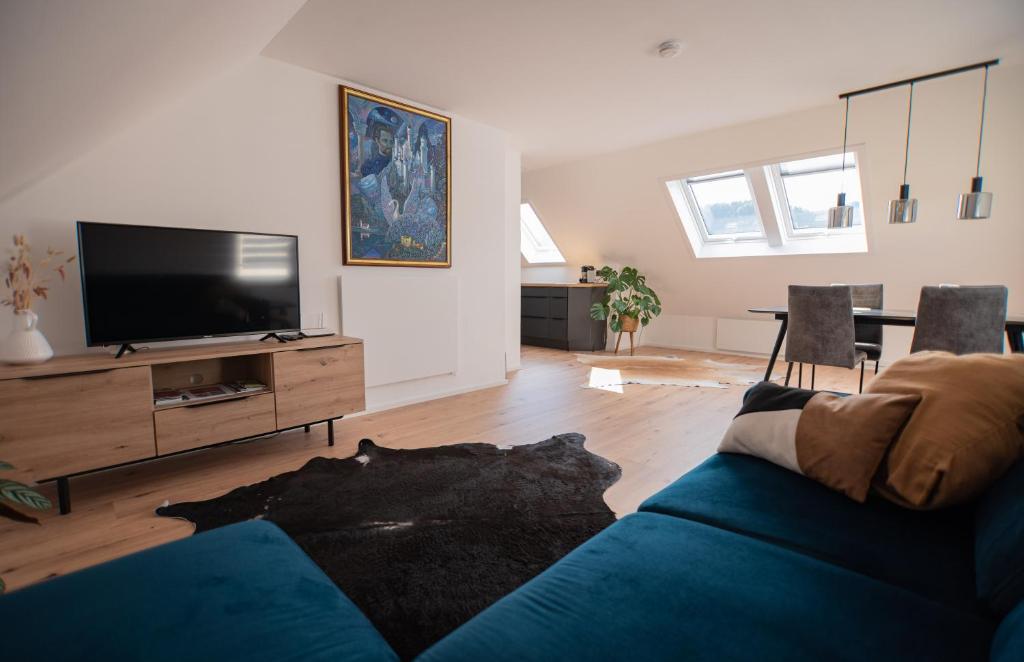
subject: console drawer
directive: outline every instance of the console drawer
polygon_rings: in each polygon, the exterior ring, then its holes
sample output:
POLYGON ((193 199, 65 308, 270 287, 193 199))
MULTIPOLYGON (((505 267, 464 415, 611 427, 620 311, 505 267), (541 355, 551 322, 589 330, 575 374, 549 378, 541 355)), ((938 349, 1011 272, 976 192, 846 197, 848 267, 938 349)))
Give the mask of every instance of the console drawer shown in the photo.
POLYGON ((73 374, 5 380, 0 381, 0 458, 36 480, 58 477, 82 471, 153 457, 155 453, 152 419, 152 391, 149 367, 142 366, 73 374))
POLYGON ((157 451, 161 455, 187 450, 221 442, 272 432, 276 429, 274 396, 271 392, 244 398, 171 408, 154 412, 157 451))
POLYGON ((278 428, 281 429, 343 416, 365 409, 365 401, 362 344, 351 344, 346 346, 277 352, 273 354, 274 380, 278 428))

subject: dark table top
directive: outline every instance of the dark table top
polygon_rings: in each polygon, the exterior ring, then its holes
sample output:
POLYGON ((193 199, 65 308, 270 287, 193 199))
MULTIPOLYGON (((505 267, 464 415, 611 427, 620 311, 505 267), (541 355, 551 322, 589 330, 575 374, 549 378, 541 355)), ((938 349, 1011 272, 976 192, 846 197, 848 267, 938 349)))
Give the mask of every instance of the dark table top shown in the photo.
MULTIPOLYGON (((871 309, 853 307, 854 317, 866 321, 878 322, 884 324, 912 326, 916 320, 916 312, 911 310, 871 309)), ((788 315, 788 306, 768 306, 748 309, 748 312, 778 315, 788 315)), ((1006 321, 1007 327, 1024 326, 1024 315, 1009 315, 1006 321)))

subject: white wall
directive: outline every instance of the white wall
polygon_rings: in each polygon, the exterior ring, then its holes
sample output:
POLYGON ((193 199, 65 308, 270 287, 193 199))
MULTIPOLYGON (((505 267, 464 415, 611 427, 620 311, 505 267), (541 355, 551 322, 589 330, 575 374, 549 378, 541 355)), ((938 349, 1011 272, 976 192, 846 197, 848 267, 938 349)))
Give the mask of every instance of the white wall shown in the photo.
MULTIPOLYGON (((666 314, 645 331, 644 343, 714 350, 720 327, 733 319, 758 319, 745 311, 752 306, 785 304, 788 283, 884 282, 887 308, 914 309, 921 285, 942 283, 1005 284, 1010 288, 1010 312, 1024 314, 1024 187, 1020 187, 1021 157, 1024 152, 1024 66, 1001 65, 991 70, 982 171, 986 190, 994 192, 993 218, 974 222, 954 221, 957 194, 968 189, 975 163, 982 72, 927 82, 916 86, 909 172, 913 195, 920 199, 917 225, 891 226, 885 223, 887 200, 896 196, 902 175, 907 92, 905 88, 853 99, 850 116, 850 143, 863 145, 863 180, 869 253, 710 259, 694 259, 664 188, 662 178, 841 147, 842 107, 834 105, 684 137, 524 174, 523 196, 534 205, 569 264, 564 270, 523 268, 523 281, 574 278, 580 264, 629 263, 649 273, 649 283, 662 295, 666 314)), ((910 329, 886 329, 886 362, 909 350, 910 329)), ((769 352, 775 323, 767 322, 751 335, 750 351, 769 352)), ((757 103, 737 92, 736 103, 757 103)))
MULTIPOLYGON (((411 275, 420 270, 341 266, 340 195, 337 80, 260 56, 131 129, 0 204, 0 238, 24 231, 35 246, 74 251, 74 220, 86 220, 298 234, 304 324, 323 313, 327 326, 339 328, 338 276, 348 272, 411 275)), ((453 118, 453 280, 459 299, 457 325, 460 340, 455 374, 377 386, 367 391, 368 407, 378 408, 504 382, 508 305, 505 265, 519 247, 508 245, 506 191, 509 146, 505 133, 457 116, 453 118)), ((65 286, 54 286, 52 299, 39 303, 40 326, 58 353, 85 352, 80 289, 76 272, 65 286)), ((0 312, 0 333, 10 325, 8 308, 0 312)), ((346 316, 374 314, 374 310, 345 310, 346 316)), ((400 306, 400 302, 380 301, 378 306, 400 306)))
POLYGON ((506 348, 506 370, 510 371, 519 369, 521 364, 520 347, 520 310, 521 306, 520 283, 520 248, 521 156, 518 150, 510 147, 506 152, 505 171, 505 195, 506 251, 505 255, 506 303, 506 324, 505 328, 506 348))

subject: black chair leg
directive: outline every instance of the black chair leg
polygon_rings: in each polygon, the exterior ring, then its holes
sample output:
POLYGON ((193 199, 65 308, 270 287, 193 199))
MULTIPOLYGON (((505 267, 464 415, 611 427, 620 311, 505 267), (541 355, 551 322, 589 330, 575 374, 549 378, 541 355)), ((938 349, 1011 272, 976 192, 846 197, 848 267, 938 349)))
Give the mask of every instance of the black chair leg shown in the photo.
POLYGON ((866 360, 861 362, 860 380, 859 389, 859 393, 863 393, 864 377, 866 360))
POLYGON ((875 365, 875 374, 877 375, 879 371, 879 360, 876 360, 875 365))
POLYGON ((802 379, 803 363, 799 363, 798 374, 798 388, 802 388, 802 379))
POLYGON ((791 375, 793 367, 793 363, 789 361, 787 368, 785 383, 786 386, 789 386, 790 382, 791 375))
POLYGON ((815 375, 816 365, 812 363, 811 382, 811 390, 814 390, 815 386, 815 375))

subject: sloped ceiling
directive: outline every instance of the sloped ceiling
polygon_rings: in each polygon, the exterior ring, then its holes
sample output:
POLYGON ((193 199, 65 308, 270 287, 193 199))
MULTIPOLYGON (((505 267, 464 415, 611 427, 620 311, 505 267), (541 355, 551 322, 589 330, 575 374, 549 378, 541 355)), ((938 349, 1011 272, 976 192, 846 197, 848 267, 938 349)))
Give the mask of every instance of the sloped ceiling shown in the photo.
POLYGON ((0 201, 233 66, 260 54, 422 102, 507 130, 523 151, 524 169, 530 170, 682 135, 834 102, 837 91, 991 57, 1018 58, 1024 45, 1024 4, 1019 0, 921 0, 848 2, 735 0, 517 0, 390 0, 386 4, 351 0, 0 0, 0 201), (654 54, 655 45, 667 38, 679 38, 686 46, 678 59, 664 60, 654 54))
POLYGON ((304 0, 0 0, 0 200, 43 177, 152 111, 179 98, 190 89, 257 55, 303 4, 304 0))
POLYGON ((357 0, 310 0, 264 51, 265 55, 429 104, 509 131, 520 142, 526 171, 682 135, 833 103, 838 92, 999 56, 1020 50, 1024 28, 1024 3, 1019 0, 861 0, 857 2, 734 0, 430 0, 390 0, 385 4, 357 0), (655 46, 669 38, 680 39, 686 47, 676 59, 660 59, 655 46))

